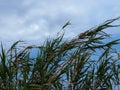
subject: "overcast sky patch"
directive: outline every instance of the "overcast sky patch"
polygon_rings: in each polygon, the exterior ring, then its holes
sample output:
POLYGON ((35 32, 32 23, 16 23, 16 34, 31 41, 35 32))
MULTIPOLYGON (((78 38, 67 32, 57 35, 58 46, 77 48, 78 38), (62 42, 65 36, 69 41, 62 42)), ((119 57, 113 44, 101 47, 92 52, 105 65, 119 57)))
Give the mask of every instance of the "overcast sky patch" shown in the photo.
MULTIPOLYGON (((118 0, 113 0, 115 1, 109 0, 98 0, 100 1, 94 0, 68 0, 43 0, 45 1, 37 0, 0 0, 0 41, 9 42, 18 40, 22 39, 23 40, 31 41, 31 42, 40 40, 44 41, 47 37, 55 35, 61 28, 63 24, 67 22, 69 19, 72 24, 70 27, 66 28, 66 33, 67 31, 66 37, 71 37, 71 38, 87 29, 91 28, 97 25, 98 25, 108 19, 115 18, 119 16, 120 16, 120 11, 119 7, 120 5, 120 1, 118 0)), ((110 33, 112 33, 115 35, 119 36, 120 34, 120 30, 113 29, 115 30, 110 30, 110 33)))

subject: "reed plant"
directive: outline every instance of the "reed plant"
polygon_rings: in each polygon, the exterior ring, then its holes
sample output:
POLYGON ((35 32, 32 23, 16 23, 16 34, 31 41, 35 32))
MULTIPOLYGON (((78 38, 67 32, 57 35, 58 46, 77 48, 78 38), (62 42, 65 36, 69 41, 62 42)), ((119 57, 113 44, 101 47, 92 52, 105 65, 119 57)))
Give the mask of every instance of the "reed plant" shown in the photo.
MULTIPOLYGON (((52 39, 47 39, 43 45, 35 46, 36 45, 30 46, 26 46, 24 45, 24 41, 18 41, 13 44, 10 48, 9 50, 5 50, 2 43, 1 42, 0 61, 0 90, 114 90, 115 87, 119 88, 120 84, 120 54, 118 49, 113 46, 120 46, 120 39, 113 40, 112 36, 105 32, 104 29, 116 27, 119 27, 120 25, 113 25, 113 21, 114 22, 120 19, 120 17, 117 18, 108 20, 101 24, 82 33, 81 33, 74 38, 70 40, 65 40, 64 37, 64 33, 65 31, 60 32, 52 39), (36 55, 33 57, 31 57, 32 51, 30 50, 35 49, 36 55), (112 38, 111 41, 108 39, 112 38)), ((67 25, 65 24, 63 30, 67 25)))

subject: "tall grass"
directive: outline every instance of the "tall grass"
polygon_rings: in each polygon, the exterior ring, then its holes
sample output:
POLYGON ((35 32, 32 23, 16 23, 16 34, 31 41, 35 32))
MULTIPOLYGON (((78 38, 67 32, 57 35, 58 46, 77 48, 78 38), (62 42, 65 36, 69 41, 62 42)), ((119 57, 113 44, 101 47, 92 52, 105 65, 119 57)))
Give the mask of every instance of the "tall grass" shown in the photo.
MULTIPOLYGON (((58 33, 55 38, 46 40, 46 41, 43 45, 37 46, 25 46, 23 45, 24 41, 18 41, 13 44, 10 48, 9 50, 5 50, 3 46, 3 44, 1 44, 0 63, 0 90, 114 90, 114 86, 119 86, 120 84, 120 54, 118 50, 112 47, 115 45, 120 45, 119 39, 110 41, 106 40, 107 39, 112 38, 111 36, 103 31, 105 29, 114 27, 118 27, 120 25, 112 25, 113 22, 120 19, 120 18, 115 18, 117 19, 111 19, 106 21, 102 24, 98 26, 88 30, 80 34, 76 37, 71 40, 67 41, 68 40, 64 40, 64 30, 63 33, 58 33), (33 52, 30 51, 34 48, 38 49, 36 50, 37 56, 33 58, 29 55, 33 52)), ((64 25, 64 29, 66 26, 68 25, 64 25)))

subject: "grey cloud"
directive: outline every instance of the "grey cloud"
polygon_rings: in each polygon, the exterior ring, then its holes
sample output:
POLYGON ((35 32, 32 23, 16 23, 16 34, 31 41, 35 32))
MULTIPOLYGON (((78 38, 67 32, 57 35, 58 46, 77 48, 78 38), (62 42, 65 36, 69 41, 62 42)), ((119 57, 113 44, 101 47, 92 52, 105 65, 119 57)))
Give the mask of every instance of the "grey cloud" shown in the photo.
POLYGON ((2 16, 6 15, 5 16, 15 14, 21 14, 19 12, 23 13, 24 12, 24 8, 22 6, 22 1, 24 0, 1 0, 0 3, 0 11, 1 15, 4 15, 2 16))
POLYGON ((61 26, 67 21, 70 20, 72 24, 70 28, 74 30, 70 31, 72 30, 67 30, 67 34, 68 33, 70 34, 65 37, 69 37, 73 36, 78 33, 83 32, 81 31, 92 27, 95 25, 97 25, 107 19, 114 18, 118 15, 119 15, 120 11, 119 7, 120 5, 118 2, 119 2, 119 0, 115 0, 113 4, 113 1, 105 0, 98 1, 94 0, 93 1, 83 0, 43 0, 45 1, 37 0, 1 0, 0 3, 0 33, 0 38, 2 38, 2 40, 6 40, 6 41, 23 39, 26 40, 35 40, 39 39, 42 40, 46 38, 47 36, 52 35, 59 31, 61 26))

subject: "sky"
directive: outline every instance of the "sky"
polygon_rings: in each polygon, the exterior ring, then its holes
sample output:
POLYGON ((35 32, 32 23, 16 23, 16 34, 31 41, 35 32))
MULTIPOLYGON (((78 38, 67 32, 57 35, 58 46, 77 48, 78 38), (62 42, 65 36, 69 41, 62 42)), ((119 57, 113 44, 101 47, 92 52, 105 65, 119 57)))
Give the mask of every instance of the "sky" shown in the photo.
MULTIPOLYGON (((120 15, 120 0, 0 0, 0 42, 4 43, 9 46, 9 44, 10 44, 18 40, 22 40, 33 44, 38 44, 42 43, 47 39, 45 38, 53 37, 55 36, 57 32, 59 32, 62 26, 68 21, 69 21, 73 24, 72 25, 66 28, 66 32, 65 37, 68 38, 72 38, 76 36, 80 33, 85 31, 86 30, 98 25, 106 20, 113 18, 119 17, 120 15)), ((119 38, 120 32, 120 28, 113 28, 115 29, 111 29, 107 32, 112 33, 114 37, 119 38)), ((120 24, 120 21, 116 23, 120 24)))

